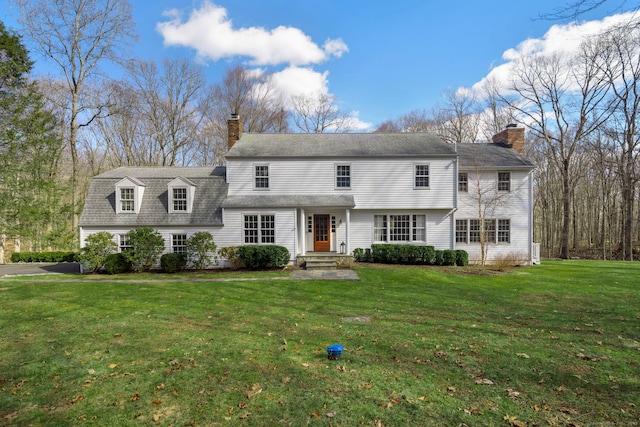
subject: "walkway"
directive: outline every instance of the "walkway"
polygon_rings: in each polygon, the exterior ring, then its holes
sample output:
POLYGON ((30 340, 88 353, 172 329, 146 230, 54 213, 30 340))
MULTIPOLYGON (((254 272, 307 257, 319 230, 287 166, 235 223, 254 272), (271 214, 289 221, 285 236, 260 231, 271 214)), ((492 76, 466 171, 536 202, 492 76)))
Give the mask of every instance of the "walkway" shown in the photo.
POLYGON ((296 280, 359 280, 359 277, 355 271, 347 269, 337 269, 335 270, 297 270, 292 272, 291 279, 296 280))

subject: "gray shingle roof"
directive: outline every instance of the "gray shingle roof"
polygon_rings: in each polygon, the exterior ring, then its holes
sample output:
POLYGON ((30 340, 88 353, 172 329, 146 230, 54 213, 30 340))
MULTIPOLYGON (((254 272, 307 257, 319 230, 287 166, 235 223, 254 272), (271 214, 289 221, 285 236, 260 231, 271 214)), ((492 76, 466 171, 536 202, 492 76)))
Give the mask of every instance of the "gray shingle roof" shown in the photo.
POLYGON ((530 169, 535 168, 535 164, 527 159, 515 150, 502 144, 488 143, 464 143, 462 144, 457 144, 457 151, 459 155, 460 168, 463 169, 503 168, 508 169, 530 169))
POLYGON ((267 208, 290 207, 337 207, 352 208, 356 205, 353 196, 349 195, 286 195, 278 196, 260 195, 258 196, 230 196, 221 204, 225 208, 267 208))
POLYGON ((227 196, 228 186, 225 182, 225 167, 193 168, 150 167, 135 168, 121 167, 97 176, 92 179, 79 224, 84 227, 91 226, 118 226, 127 227, 150 226, 179 226, 222 225, 222 202, 227 196), (135 177, 145 185, 145 189, 139 214, 116 214, 115 184, 125 177, 135 177), (191 213, 168 213, 168 183, 177 177, 188 178, 195 186, 194 204, 191 213))
POLYGON ((455 156, 454 146, 446 143, 435 135, 430 133, 359 133, 285 134, 259 134, 245 133, 228 152, 227 158, 261 158, 284 157, 331 157, 335 158, 354 157, 386 157, 455 156))

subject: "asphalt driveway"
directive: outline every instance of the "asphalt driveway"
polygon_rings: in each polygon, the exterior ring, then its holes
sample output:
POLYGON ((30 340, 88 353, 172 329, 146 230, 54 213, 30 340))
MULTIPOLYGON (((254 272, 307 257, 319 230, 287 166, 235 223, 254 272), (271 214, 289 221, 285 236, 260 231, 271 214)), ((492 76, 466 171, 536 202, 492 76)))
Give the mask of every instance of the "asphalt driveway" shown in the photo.
POLYGON ((64 262, 62 263, 21 263, 0 265, 0 278, 4 276, 25 275, 45 274, 66 273, 80 273, 80 267, 79 263, 69 262, 64 262))

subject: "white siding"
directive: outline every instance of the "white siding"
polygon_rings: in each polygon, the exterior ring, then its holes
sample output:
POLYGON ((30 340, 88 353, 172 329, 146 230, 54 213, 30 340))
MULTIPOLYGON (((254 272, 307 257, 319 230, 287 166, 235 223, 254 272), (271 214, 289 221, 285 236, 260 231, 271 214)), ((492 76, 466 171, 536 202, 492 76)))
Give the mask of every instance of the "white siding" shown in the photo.
POLYGON ((330 160, 278 159, 270 161, 253 161, 230 159, 227 165, 227 177, 230 195, 313 195, 348 194, 354 196, 357 208, 362 209, 413 209, 417 208, 448 209, 455 207, 455 161, 451 159, 368 159, 330 160), (335 170, 336 164, 351 164, 351 189, 335 189, 335 170), (254 190, 254 164, 269 164, 269 190, 254 190), (416 163, 429 165, 429 189, 414 189, 414 167, 416 163))
MULTIPOLYGON (((459 207, 455 215, 455 219, 478 219, 480 215, 478 209, 478 187, 483 195, 483 202, 480 206, 484 213, 482 216, 487 219, 509 219, 511 223, 510 243, 488 243, 487 248, 487 261, 504 258, 522 259, 530 263, 532 255, 532 215, 531 174, 527 171, 511 171, 511 192, 496 193, 497 171, 489 171, 480 173, 469 171, 469 193, 459 192, 459 207)), ((456 243, 456 249, 463 249, 467 251, 471 262, 478 262, 481 258, 480 243, 456 243)))

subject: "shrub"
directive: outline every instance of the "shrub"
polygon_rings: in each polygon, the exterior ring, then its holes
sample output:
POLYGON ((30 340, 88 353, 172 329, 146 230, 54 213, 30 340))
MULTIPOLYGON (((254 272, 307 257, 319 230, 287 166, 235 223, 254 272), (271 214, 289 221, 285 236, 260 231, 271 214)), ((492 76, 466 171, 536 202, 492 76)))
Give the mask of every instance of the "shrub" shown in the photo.
POLYGON ((105 261, 107 256, 117 251, 117 245, 113 240, 114 237, 111 233, 104 231, 92 234, 86 237, 85 246, 78 255, 78 258, 86 271, 93 272, 101 271, 104 267, 105 261))
POLYGON ((181 270, 185 269, 187 262, 187 255, 178 253, 166 253, 161 256, 160 260, 160 264, 163 271, 167 273, 174 273, 181 270))
POLYGON ((27 263, 34 262, 73 262, 77 261, 77 252, 59 251, 49 251, 47 252, 14 252, 11 256, 11 262, 16 263, 23 262, 27 263))
POLYGON ((371 248, 371 257, 375 263, 400 264, 427 264, 431 263, 434 256, 434 249, 432 246, 420 245, 396 244, 374 244, 371 248))
POLYGON ((444 263, 444 258, 443 251, 441 250, 435 250, 435 256, 433 265, 440 266, 442 266, 444 263))
POLYGON ((110 274, 118 274, 130 272, 133 270, 131 262, 121 253, 114 253, 107 256, 104 263, 104 271, 110 274))
POLYGON ((443 250, 442 252, 443 256, 443 260, 442 265, 447 266, 455 266, 456 264, 456 254, 455 250, 443 250))
POLYGON ((288 249, 282 246, 274 245, 248 245, 238 247, 238 255, 248 269, 266 269, 283 268, 290 262, 290 255, 288 249))
POLYGON ((213 263, 217 263, 216 246, 213 240, 213 236, 208 232, 201 231, 195 233, 188 238, 185 243, 189 265, 196 269, 204 269, 208 267, 213 263))
POLYGON ((126 259, 130 261, 135 271, 149 271, 157 262, 165 247, 163 238, 159 232, 150 227, 140 227, 128 232, 129 242, 131 248, 122 253, 126 259))
POLYGON ((227 259, 231 264, 233 269, 237 269, 244 266, 243 262, 239 254, 239 247, 230 246, 228 247, 224 247, 218 250, 219 255, 223 258, 227 259))
POLYGON ((360 262, 364 262, 365 252, 363 248, 357 248, 353 250, 353 257, 355 261, 360 262))
POLYGON ((456 265, 459 266, 467 266, 469 263, 469 257, 467 251, 463 250, 456 250, 456 265))

